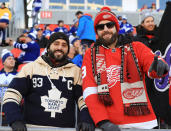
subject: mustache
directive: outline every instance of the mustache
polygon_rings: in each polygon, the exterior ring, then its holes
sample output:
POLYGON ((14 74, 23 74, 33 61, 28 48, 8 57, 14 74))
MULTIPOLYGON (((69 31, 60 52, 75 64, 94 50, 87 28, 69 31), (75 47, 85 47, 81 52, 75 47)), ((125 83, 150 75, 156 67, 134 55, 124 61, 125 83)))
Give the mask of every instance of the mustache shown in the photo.
POLYGON ((107 31, 103 33, 102 36, 103 38, 104 35, 108 35, 109 34, 113 35, 113 33, 107 31))
POLYGON ((59 52, 61 52, 63 54, 65 53, 61 50, 56 50, 52 53, 59 52))

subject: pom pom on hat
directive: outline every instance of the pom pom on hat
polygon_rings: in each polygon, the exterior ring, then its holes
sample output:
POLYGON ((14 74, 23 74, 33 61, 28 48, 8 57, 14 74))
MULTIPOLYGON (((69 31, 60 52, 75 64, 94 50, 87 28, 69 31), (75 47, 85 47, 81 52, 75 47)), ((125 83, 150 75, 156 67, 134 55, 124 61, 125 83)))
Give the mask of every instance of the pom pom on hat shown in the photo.
POLYGON ((3 49, 1 54, 2 62, 3 63, 4 63, 6 59, 10 56, 14 57, 12 53, 8 50, 7 49, 3 49))
POLYGON ((34 33, 30 33, 26 36, 32 39, 34 41, 36 39, 36 35, 34 33))
POLYGON ((5 13, 1 16, 0 21, 1 23, 5 23, 9 24, 9 14, 7 13, 5 13))
POLYGON ((100 11, 96 16, 94 22, 94 28, 96 33, 97 33, 96 26, 100 21, 104 20, 108 20, 114 22, 115 22, 115 24, 117 32, 119 32, 119 26, 120 28, 119 23, 119 22, 116 16, 112 11, 111 13, 111 9, 108 7, 103 7, 100 11))

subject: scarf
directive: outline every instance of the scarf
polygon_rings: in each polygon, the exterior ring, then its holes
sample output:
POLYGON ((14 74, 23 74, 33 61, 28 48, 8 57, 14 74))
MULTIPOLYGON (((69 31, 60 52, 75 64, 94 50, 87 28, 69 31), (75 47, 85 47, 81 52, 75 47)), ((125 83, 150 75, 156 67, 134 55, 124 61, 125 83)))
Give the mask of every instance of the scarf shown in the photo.
MULTIPOLYGON (((122 98, 124 109, 124 114, 130 116, 135 116, 146 115, 150 114, 150 111, 147 104, 147 100, 145 91, 143 81, 142 75, 132 46, 132 44, 128 44, 127 46, 121 46, 122 51, 121 56, 121 69, 120 73, 121 91, 122 98)), ((94 76, 97 83, 98 97, 99 101, 106 106, 110 106, 114 104, 112 98, 111 98, 107 80, 106 65, 104 52, 106 47, 102 48, 99 46, 96 47, 93 47, 96 49, 91 48, 91 54, 92 64, 93 62, 92 67, 94 76)))

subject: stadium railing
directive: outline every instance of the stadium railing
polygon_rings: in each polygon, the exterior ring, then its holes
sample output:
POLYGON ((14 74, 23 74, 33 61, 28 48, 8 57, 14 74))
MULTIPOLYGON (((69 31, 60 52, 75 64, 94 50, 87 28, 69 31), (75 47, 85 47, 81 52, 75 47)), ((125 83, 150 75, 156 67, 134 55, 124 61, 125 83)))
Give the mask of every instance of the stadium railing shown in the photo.
MULTIPOLYGON (((76 131, 76 129, 74 128, 27 128, 27 131, 76 131)), ((121 129, 121 131, 171 131, 171 129, 121 129)), ((12 131, 10 127, 0 127, 0 131, 12 131)), ((97 129, 94 131, 103 131, 101 129, 97 129)))

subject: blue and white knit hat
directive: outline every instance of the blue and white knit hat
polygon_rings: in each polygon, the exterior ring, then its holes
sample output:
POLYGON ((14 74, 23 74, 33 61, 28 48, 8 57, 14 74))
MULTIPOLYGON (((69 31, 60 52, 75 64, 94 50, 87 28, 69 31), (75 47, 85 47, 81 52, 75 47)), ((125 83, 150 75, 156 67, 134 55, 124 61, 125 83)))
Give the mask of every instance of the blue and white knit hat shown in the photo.
POLYGON ((34 33, 30 33, 26 36, 32 39, 34 41, 36 39, 36 35, 34 33))
POLYGON ((5 23, 9 24, 9 14, 7 13, 3 13, 5 14, 1 16, 0 20, 1 24, 2 22, 5 23))
POLYGON ((74 44, 77 40, 81 40, 77 37, 75 37, 71 42, 72 45, 74 45, 74 44))
POLYGON ((127 20, 127 19, 126 15, 123 15, 122 18, 123 20, 127 20))
POLYGON ((2 62, 3 63, 4 63, 6 59, 10 56, 14 57, 12 53, 7 49, 3 49, 1 54, 2 62))

